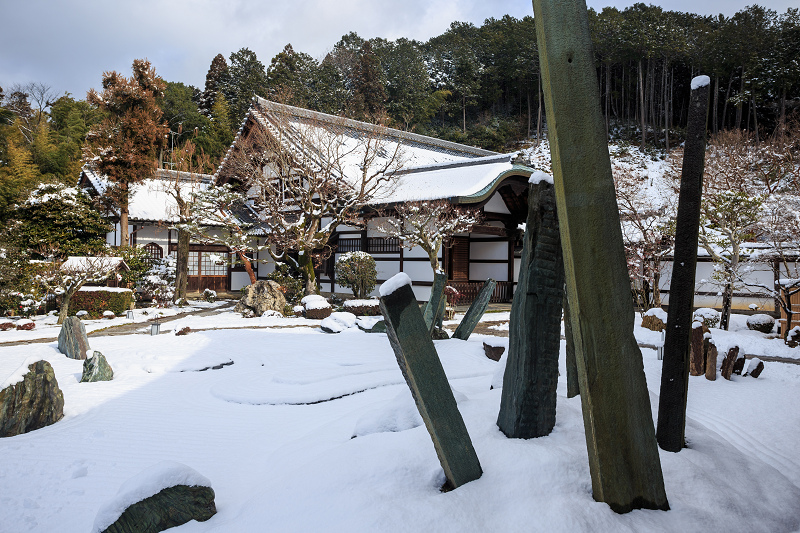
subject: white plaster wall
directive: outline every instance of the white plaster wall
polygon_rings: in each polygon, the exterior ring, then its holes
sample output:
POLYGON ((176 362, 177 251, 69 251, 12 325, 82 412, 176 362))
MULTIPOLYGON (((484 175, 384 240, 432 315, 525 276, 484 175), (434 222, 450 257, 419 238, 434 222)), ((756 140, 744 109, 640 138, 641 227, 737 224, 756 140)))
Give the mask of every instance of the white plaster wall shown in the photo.
POLYGON ((507 258, 508 254, 508 242, 493 242, 471 241, 470 244, 470 260, 476 260, 487 259, 494 260, 498 259, 503 260, 507 258))
POLYGON ((469 279, 472 281, 476 281, 485 280, 491 278, 497 281, 508 281, 508 266, 504 263, 493 263, 489 264, 471 263, 469 271, 469 279))
POLYGON ((231 290, 236 291, 250 284, 250 280, 249 275, 245 272, 231 272, 231 290))
MULTIPOLYGON (((404 258, 423 258, 428 259, 428 253, 420 247, 417 246, 411 249, 404 249, 403 254, 404 258)), ((440 250, 438 256, 441 261, 442 255, 442 250, 440 250)))
POLYGON ((493 195, 485 205, 484 207, 484 211, 494 213, 511 214, 501 196, 495 192, 493 195))
POLYGON ((377 279, 382 280, 386 280, 397 274, 399 271, 399 260, 395 259, 388 261, 380 260, 376 260, 377 279))
POLYGON ((422 281, 427 282, 433 282, 433 270, 429 262, 425 261, 414 261, 412 262, 403 262, 403 271, 411 278, 412 282, 422 281))

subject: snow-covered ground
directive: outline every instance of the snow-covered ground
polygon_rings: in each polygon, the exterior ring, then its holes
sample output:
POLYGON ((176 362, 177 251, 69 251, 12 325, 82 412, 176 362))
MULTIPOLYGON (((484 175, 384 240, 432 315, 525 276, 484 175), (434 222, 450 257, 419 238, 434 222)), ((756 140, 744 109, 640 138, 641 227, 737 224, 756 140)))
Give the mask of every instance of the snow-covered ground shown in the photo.
MULTIPOLYGON (((489 388, 499 364, 484 357, 481 336, 435 342, 485 474, 479 479, 445 494, 439 490, 445 479, 429 436, 418 416, 385 334, 367 334, 353 328, 336 335, 324 334, 313 320, 268 318, 242 319, 233 313, 187 318, 168 324, 170 329, 237 328, 196 331, 182 337, 173 334, 91 337, 91 346, 105 354, 116 373, 112 382, 79 383, 82 363, 58 354, 54 343, 0 347, 0 382, 28 357, 50 360, 65 397, 65 418, 54 425, 0 442, 0 532, 90 532, 96 516, 127 481, 164 461, 175 461, 211 480, 219 513, 205 523, 190 522, 175 531, 274 532, 484 532, 488 531, 605 532, 790 532, 800 530, 800 366, 768 362, 760 379, 735 376, 732 381, 690 378, 686 450, 660 454, 671 511, 639 511, 620 516, 592 498, 580 398, 566 399, 565 371, 562 364, 556 427, 550 436, 529 440, 508 439, 495 427, 501 391, 489 388), (197 371, 232 361, 232 366, 197 371)), ((768 355, 774 351, 765 335, 740 330, 728 332, 711 331, 719 345, 734 337, 751 342, 743 351, 768 355)), ((661 367, 654 350, 642 349, 654 413, 657 407, 661 367)), ((657 341, 659 335, 635 328, 640 343, 657 341)), ((494 313, 483 317, 490 322, 508 316, 494 313)))

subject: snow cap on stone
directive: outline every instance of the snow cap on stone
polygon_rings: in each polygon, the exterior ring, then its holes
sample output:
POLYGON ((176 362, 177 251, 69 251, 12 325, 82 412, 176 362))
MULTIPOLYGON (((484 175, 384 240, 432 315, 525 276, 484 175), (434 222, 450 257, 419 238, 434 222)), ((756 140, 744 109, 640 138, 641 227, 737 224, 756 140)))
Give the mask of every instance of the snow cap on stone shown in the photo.
POLYGON ((404 285, 411 285, 411 279, 406 273, 400 272, 382 284, 379 289, 379 293, 381 297, 391 294, 404 285))
POLYGON ((710 80, 709 76, 705 75, 695 76, 691 81, 691 91, 699 88, 704 87, 710 84, 710 80))

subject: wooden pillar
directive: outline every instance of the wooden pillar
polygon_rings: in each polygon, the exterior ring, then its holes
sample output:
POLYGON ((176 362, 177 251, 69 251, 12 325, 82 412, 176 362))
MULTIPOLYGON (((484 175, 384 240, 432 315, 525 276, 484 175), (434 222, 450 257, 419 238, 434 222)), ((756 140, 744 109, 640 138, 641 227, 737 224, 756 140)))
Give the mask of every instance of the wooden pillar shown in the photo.
POLYGON ((599 96, 585 0, 533 0, 535 20, 544 90, 551 152, 566 278, 594 500, 605 502, 616 512, 626 512, 636 508, 668 509, 641 354, 633 334, 634 312, 604 125, 599 105, 599 96))
POLYGON ((657 439, 661 448, 667 451, 678 452, 684 447, 685 422, 690 366, 690 347, 692 334, 692 312, 695 288, 698 243, 706 137, 707 110, 709 95, 708 77, 703 77, 707 83, 692 89, 676 222, 676 234, 672 274, 670 285, 668 315, 664 347, 657 428, 657 439))

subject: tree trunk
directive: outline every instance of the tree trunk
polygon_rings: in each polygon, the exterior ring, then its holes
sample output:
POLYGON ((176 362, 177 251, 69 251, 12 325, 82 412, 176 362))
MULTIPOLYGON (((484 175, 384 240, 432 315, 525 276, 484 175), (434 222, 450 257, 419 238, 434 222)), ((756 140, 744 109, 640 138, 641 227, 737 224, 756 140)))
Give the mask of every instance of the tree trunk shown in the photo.
POLYGON ((720 328, 727 331, 729 328, 730 316, 732 303, 733 283, 732 278, 734 273, 730 272, 727 272, 727 281, 723 291, 723 299, 721 317, 720 328))
POLYGON ((661 390, 658 406, 658 425, 656 436, 659 446, 666 451, 677 452, 683 450, 686 425, 686 401, 689 382, 689 350, 692 327, 692 307, 694 302, 695 280, 697 268, 697 246, 700 230, 700 205, 703 188, 703 169, 705 165, 706 125, 708 118, 708 85, 692 91, 680 189, 676 222, 672 279, 670 283, 666 333, 664 341, 664 360, 661 373, 661 390))
POLYGON ((61 307, 59 312, 59 316, 57 321, 57 325, 63 324, 66 319, 69 315, 69 309, 71 298, 74 294, 82 285, 82 284, 71 290, 65 292, 62 296, 61 303, 61 307))
POLYGON ((129 235, 128 231, 129 227, 128 219, 129 211, 128 201, 127 184, 122 183, 118 185, 123 192, 123 199, 120 204, 120 247, 125 248, 129 247, 129 235))
POLYGON ((739 99, 736 107, 735 124, 735 129, 740 130, 741 126, 743 111, 743 103, 740 96, 744 93, 745 72, 742 66, 742 71, 740 83, 739 99))
POLYGON ((783 88, 781 94, 780 102, 779 123, 779 138, 782 140, 784 136, 785 127, 786 111, 786 95, 787 93, 786 88, 783 88))
POLYGON ((541 140, 542 130, 543 103, 542 100, 542 89, 541 72, 539 76, 538 91, 538 106, 537 129, 537 146, 539 146, 541 140))
POLYGON ((176 281, 175 279, 176 288, 174 296, 174 303, 186 298, 188 282, 188 269, 189 251, 190 237, 189 232, 178 228, 178 238, 176 258, 176 281))
POLYGON ((298 262, 299 269, 304 279, 305 284, 304 293, 306 295, 318 294, 318 289, 314 269, 313 258, 309 250, 301 250, 299 255, 298 262))
POLYGON ((728 87, 727 87, 725 100, 723 106, 723 111, 722 118, 720 126, 720 129, 726 129, 727 108, 731 90, 734 76, 732 73, 729 82, 728 87))
MULTIPOLYGON (((252 264, 248 257, 241 251, 237 251, 236 254, 238 259, 242 262, 247 273, 250 279, 251 284, 256 283, 257 279, 253 269, 252 264)), ((312 263, 312 274, 313 272, 313 261, 312 263)))
POLYGON ((644 97, 644 92, 642 60, 639 58, 638 67, 638 81, 639 87, 640 111, 640 116, 642 140, 641 147, 644 148, 646 143, 646 109, 644 97))
POLYGON ((712 127, 712 131, 715 135, 718 131, 718 105, 719 83, 719 76, 715 76, 715 85, 713 103, 712 127))
POLYGON ((462 115, 463 133, 466 134, 466 98, 462 96, 462 115))
POLYGON ((756 145, 760 145, 760 140, 758 127, 757 114, 757 109, 755 100, 754 95, 751 95, 752 109, 754 128, 756 145))

